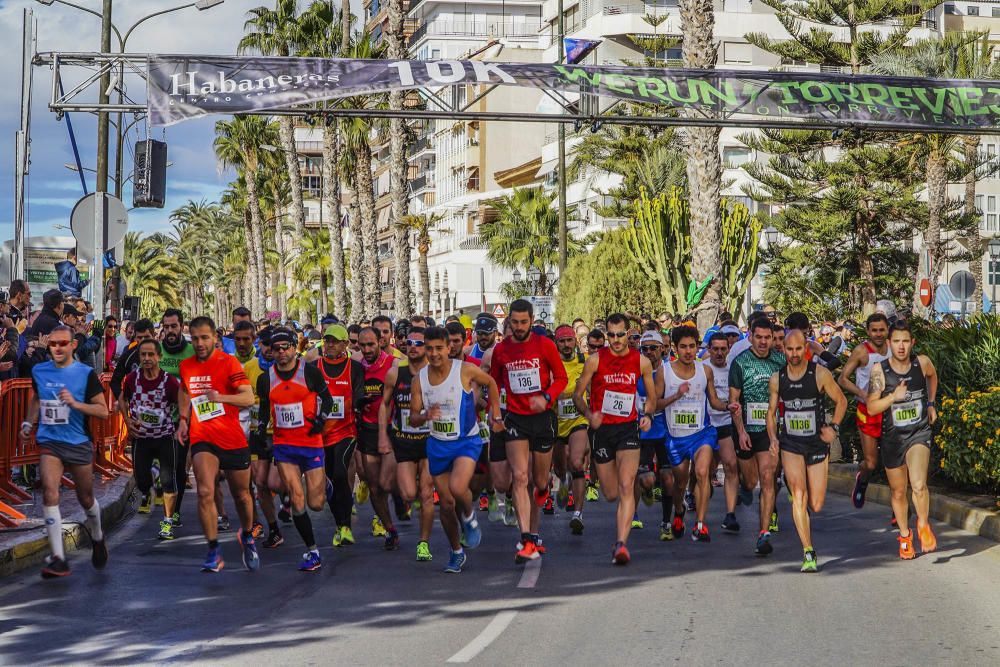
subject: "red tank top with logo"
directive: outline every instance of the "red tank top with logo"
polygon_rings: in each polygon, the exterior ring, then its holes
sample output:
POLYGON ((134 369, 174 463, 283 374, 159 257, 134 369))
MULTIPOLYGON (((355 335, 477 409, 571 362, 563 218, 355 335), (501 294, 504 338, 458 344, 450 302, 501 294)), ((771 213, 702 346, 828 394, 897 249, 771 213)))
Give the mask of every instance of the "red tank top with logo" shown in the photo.
POLYGON ((591 380, 590 389, 590 407, 592 412, 604 414, 602 423, 607 425, 634 422, 637 417, 635 402, 637 387, 640 376, 640 353, 636 350, 630 350, 623 356, 615 356, 609 347, 599 349, 598 356, 599 361, 597 370, 591 380))
POLYGON ((323 434, 324 445, 333 445, 343 440, 356 437, 357 433, 353 404, 353 389, 351 383, 351 375, 352 365, 350 357, 346 357, 343 370, 336 376, 328 375, 325 368, 325 363, 323 359, 317 360, 317 366, 323 376, 333 400, 333 407, 331 411, 334 426, 323 434))
POLYGON ((312 421, 318 413, 318 395, 306 385, 304 362, 298 362, 294 375, 288 381, 278 376, 276 364, 269 369, 270 391, 269 397, 274 444, 319 448, 323 446, 322 434, 311 435, 309 432, 313 427, 312 421))
POLYGON ((391 368, 394 360, 393 356, 383 352, 379 358, 373 364, 365 366, 365 395, 366 401, 361 414, 362 424, 369 427, 377 427, 379 406, 383 395, 386 375, 391 368))

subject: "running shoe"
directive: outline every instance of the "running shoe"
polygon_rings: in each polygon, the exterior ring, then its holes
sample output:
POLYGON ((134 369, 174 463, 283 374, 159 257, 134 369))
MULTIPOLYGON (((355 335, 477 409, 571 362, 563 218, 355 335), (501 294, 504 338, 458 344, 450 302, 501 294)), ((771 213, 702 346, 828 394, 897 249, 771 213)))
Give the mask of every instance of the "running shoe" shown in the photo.
POLYGON ((346 526, 341 526, 337 528, 332 541, 334 547, 338 547, 351 545, 355 542, 350 528, 346 526))
POLYGON ((154 495, 154 506, 163 506, 163 500, 162 489, 158 489, 154 495))
POLYGON ((587 487, 586 496, 586 502, 595 502, 599 500, 599 495, 598 490, 596 486, 591 485, 587 487))
POLYGON ((264 531, 264 527, 262 523, 255 521, 252 527, 251 533, 255 540, 263 537, 264 531))
POLYGON ((658 485, 653 487, 652 492, 654 502, 661 502, 662 498, 662 494, 663 492, 661 487, 658 485))
POLYGON ((482 531, 474 514, 469 520, 462 519, 463 537, 465 541, 465 546, 471 549, 475 549, 480 545, 482 538, 482 531))
POLYGON ((776 511, 772 511, 769 524, 769 532, 775 533, 780 531, 779 530, 778 516, 776 511))
POLYGON ((536 545, 531 540, 527 540, 525 543, 521 544, 515 556, 515 562, 518 564, 523 564, 531 560, 539 559, 541 555, 537 550, 536 545))
POLYGON ((692 541, 697 542, 710 542, 711 540, 707 526, 702 523, 694 527, 691 534, 692 541))
POLYGON ((433 557, 429 548, 428 542, 424 541, 417 542, 416 551, 416 560, 423 562, 431 561, 433 557))
POLYGON ((722 523, 722 529, 728 532, 735 533, 740 532, 740 525, 734 513, 727 513, 722 523))
POLYGON ((161 540, 174 540, 173 525, 170 520, 165 519, 160 521, 159 526, 158 538, 161 540))
POLYGON ((804 552, 804 559, 800 571, 806 573, 814 573, 818 571, 818 565, 815 551, 812 549, 806 549, 804 552))
POLYGON ((570 493, 570 488, 568 484, 562 483, 559 488, 556 495, 556 500, 559 507, 564 510, 566 509, 569 503, 570 493))
POLYGON ((313 550, 303 554, 303 558, 298 567, 298 571, 310 572, 319 570, 322 566, 322 562, 319 554, 313 550))
POLYGON ((205 560, 201 568, 202 572, 211 573, 218 573, 224 568, 224 561, 221 555, 221 550, 218 546, 214 548, 210 548, 205 560))
POLYGON ((684 505, 687 511, 696 511, 696 503, 694 495, 691 491, 686 491, 684 497, 684 505))
POLYGON ((171 518, 171 522, 174 528, 179 528, 183 526, 183 524, 181 520, 181 516, 179 512, 174 512, 171 518))
POLYGON ((672 541, 674 538, 670 523, 668 522, 660 522, 660 532, 659 537, 660 541, 672 541))
POLYGON ((56 556, 49 556, 46 560, 46 564, 41 571, 41 577, 47 579, 67 576, 71 574, 71 570, 65 560, 56 556))
POLYGON ((283 502, 282 503, 277 515, 280 521, 284 523, 291 523, 292 519, 290 508, 290 505, 283 502))
POLYGON ((937 545, 937 541, 929 523, 923 527, 918 526, 917 530, 920 541, 921 549, 921 553, 930 553, 936 550, 937 545))
POLYGON ((550 495, 550 490, 547 488, 540 492, 536 487, 533 492, 534 501, 539 508, 543 508, 549 499, 551 494, 550 495))
POLYGON ((422 504, 419 498, 415 498, 410 504, 411 511, 420 511, 422 504))
POLYGON ((550 493, 542 508, 542 512, 547 515, 554 515, 555 507, 553 499, 550 493))
POLYGON ((860 509, 864 506, 865 502, 866 492, 869 484, 868 480, 862 480, 862 474, 860 470, 856 475, 855 485, 852 494, 852 500, 855 508, 860 509))
POLYGON ((357 505, 353 503, 352 504, 352 516, 356 516, 357 514, 357 505))
POLYGON ((643 503, 647 506, 652 506, 655 501, 652 488, 643 488, 640 497, 643 503))
POLYGON ((770 533, 762 531, 759 535, 754 550, 755 555, 766 556, 773 552, 773 547, 770 542, 770 533))
POLYGON ((358 484, 355 490, 355 500, 356 504, 361 505, 365 504, 368 500, 370 494, 368 484, 362 480, 358 484))
POLYGON ((217 520, 217 527, 218 531, 223 532, 231 530, 231 524, 229 518, 226 516, 219 516, 217 520))
POLYGON ((479 511, 489 511, 489 499, 485 491, 479 496, 479 500, 478 507, 479 511))
POLYGON ((912 532, 907 537, 899 536, 897 538, 899 544, 899 556, 901 559, 908 560, 914 559, 916 555, 913 544, 913 535, 912 532))
POLYGON ((137 513, 142 514, 149 514, 151 510, 150 496, 146 495, 142 495, 139 505, 137 509, 137 513))
POLYGON ((741 485, 738 495, 738 502, 750 508, 753 504, 753 495, 752 490, 746 488, 741 485))
POLYGON ((241 558, 246 569, 251 572, 257 571, 260 567, 260 561, 255 542, 252 534, 244 533, 241 528, 238 532, 238 536, 241 546, 241 558))
POLYGON ((682 537, 685 531, 685 526, 682 513, 682 515, 675 515, 672 523, 671 530, 674 537, 678 538, 682 537))
POLYGON ((435 489, 433 496, 434 506, 438 506, 440 502, 440 498, 438 493, 435 489))
POLYGON ((411 521, 412 517, 412 507, 410 503, 404 501, 403 507, 403 511, 397 513, 398 519, 402 521, 411 521))
POLYGON ((540 554, 544 556, 547 552, 542 540, 538 535, 533 535, 532 539, 535 544, 536 551, 540 554))
POLYGON ((582 513, 575 511, 569 523, 572 535, 582 535, 584 531, 584 523, 582 517, 582 513))
POLYGON ((639 515, 635 514, 631 522, 631 529, 644 529, 644 524, 638 516, 639 515))
POLYGON ((505 511, 503 521, 505 526, 510 527, 518 526, 518 522, 514 506, 512 501, 506 503, 505 511))
POLYGON ((271 531, 264 543, 264 548, 276 548, 282 545, 284 541, 282 534, 278 531, 271 531))
POLYGON ((398 548, 400 541, 398 533, 395 528, 391 528, 386 531, 384 543, 384 549, 388 551, 396 550, 398 548))
POLYGON ((504 511, 497 499, 495 493, 488 498, 488 520, 491 522, 498 522, 503 520, 504 511))
POLYGON ((97 569, 102 569, 106 566, 109 556, 106 540, 104 539, 97 541, 93 541, 92 546, 92 566, 97 569))
POLYGON ((467 557, 463 550, 458 552, 451 552, 448 563, 443 571, 446 573, 461 573, 463 567, 467 559, 467 557))
POLYGON ((371 535, 374 537, 385 537, 387 534, 386 530, 378 516, 377 515, 372 518, 371 525, 371 535))
POLYGON ((616 565, 626 565, 630 560, 630 554, 624 543, 620 542, 617 542, 613 549, 612 563, 616 565))

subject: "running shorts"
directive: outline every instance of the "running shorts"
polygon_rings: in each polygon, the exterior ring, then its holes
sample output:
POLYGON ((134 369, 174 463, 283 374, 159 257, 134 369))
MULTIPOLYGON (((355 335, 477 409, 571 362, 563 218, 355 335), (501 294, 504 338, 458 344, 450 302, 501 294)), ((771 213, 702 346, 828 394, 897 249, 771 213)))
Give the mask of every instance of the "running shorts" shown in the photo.
POLYGON ((237 449, 224 449, 212 443, 201 441, 192 444, 190 452, 193 461, 198 454, 209 454, 218 459, 220 471, 235 471, 248 469, 250 465, 250 450, 249 446, 237 449))
POLYGON ((491 463, 505 462, 507 460, 506 447, 506 432, 495 432, 491 431, 488 456, 491 463))
POLYGON ((876 439, 881 437, 883 414, 874 415, 874 416, 868 414, 866 404, 858 402, 856 416, 856 423, 859 431, 863 434, 876 439))
POLYGON ((615 461, 617 453, 623 451, 640 450, 639 428, 636 422, 603 425, 592 432, 592 455, 595 462, 599 464, 609 463, 615 461))
POLYGON ((529 444, 529 451, 543 453, 551 451, 554 446, 557 430, 557 419, 555 413, 549 409, 540 413, 528 415, 516 414, 508 411, 504 418, 504 425, 506 430, 505 441, 509 442, 519 440, 527 440, 529 444))
POLYGON ((718 451, 718 439, 715 427, 708 426, 699 432, 683 438, 675 438, 668 436, 666 442, 666 449, 667 457, 671 466, 677 466, 686 460, 692 460, 698 450, 705 446, 709 446, 714 451, 718 451))
POLYGON ((927 428, 915 433, 906 439, 890 436, 883 437, 880 443, 880 447, 883 464, 887 469, 898 468, 906 464, 906 456, 911 447, 918 446, 930 447, 932 436, 931 430, 927 428))
POLYGON ((436 476, 450 471, 456 459, 463 457, 478 461, 483 445, 478 435, 462 438, 452 441, 439 440, 432 437, 428 437, 426 450, 429 469, 430 474, 436 476))
POLYGON ((793 454, 800 455, 804 457, 806 465, 812 465, 821 463, 829 456, 830 446, 817 437, 812 443, 789 442, 779 439, 779 444, 781 452, 787 452, 793 454))
POLYGON ((357 430, 358 440, 358 447, 362 454, 375 457, 379 456, 378 429, 377 427, 370 428, 366 426, 359 426, 357 430))
POLYGON ((749 460, 753 458, 755 454, 768 451, 770 447, 770 438, 766 430, 764 431, 748 433, 751 445, 750 450, 744 450, 740 447, 737 435, 734 431, 735 448, 738 458, 745 460, 749 460))
POLYGON ((426 449, 426 438, 413 439, 396 437, 394 433, 390 432, 390 438, 395 456, 397 462, 417 462, 427 458, 426 449))
POLYGON ((670 467, 664 438, 658 439, 650 439, 640 440, 641 445, 640 452, 640 461, 638 474, 647 474, 652 473, 659 469, 667 469, 670 467))
POLYGON ((38 443, 40 454, 52 456, 58 459, 65 465, 87 465, 93 463, 95 454, 94 448, 92 442, 87 442, 77 445, 72 445, 64 443, 48 442, 38 443))
POLYGON ((321 447, 307 447, 279 444, 274 444, 274 461, 277 463, 285 463, 297 465, 302 472, 324 467, 325 450, 321 447))

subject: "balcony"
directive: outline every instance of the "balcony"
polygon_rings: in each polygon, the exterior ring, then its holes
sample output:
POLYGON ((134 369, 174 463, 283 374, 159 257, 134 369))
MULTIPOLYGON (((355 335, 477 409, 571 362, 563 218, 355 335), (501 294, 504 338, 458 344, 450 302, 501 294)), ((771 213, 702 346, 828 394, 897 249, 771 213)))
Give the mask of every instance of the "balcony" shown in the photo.
POLYGON ((435 179, 433 174, 425 174, 413 179, 409 181, 411 194, 415 195, 426 189, 433 189, 435 186, 435 179))
POLYGON ((416 29, 410 38, 410 45, 414 44, 426 36, 453 36, 460 37, 467 36, 519 38, 536 38, 541 27, 540 19, 532 19, 524 22, 516 22, 489 20, 464 20, 450 21, 438 20, 425 23, 416 29))
POLYGON ((433 149, 429 136, 424 136, 419 138, 414 142, 409 145, 407 154, 410 159, 425 151, 433 149))

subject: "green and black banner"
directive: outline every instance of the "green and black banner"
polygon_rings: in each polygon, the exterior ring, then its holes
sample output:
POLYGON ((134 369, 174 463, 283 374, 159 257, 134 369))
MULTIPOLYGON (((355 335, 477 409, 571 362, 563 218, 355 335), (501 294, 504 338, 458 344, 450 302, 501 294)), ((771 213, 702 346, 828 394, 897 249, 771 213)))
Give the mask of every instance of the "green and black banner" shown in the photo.
POLYGON ((411 89, 476 84, 530 87, 570 93, 589 93, 643 103, 698 110, 717 118, 737 114, 743 119, 777 122, 867 126, 935 132, 951 132, 1000 127, 1000 81, 970 81, 801 72, 765 72, 463 61, 374 60, 177 55, 149 57, 148 100, 150 124, 168 125, 206 114, 263 112, 326 100, 381 93, 396 89, 411 89))

